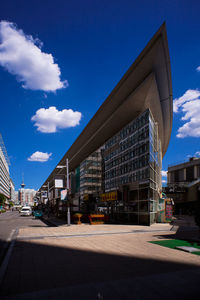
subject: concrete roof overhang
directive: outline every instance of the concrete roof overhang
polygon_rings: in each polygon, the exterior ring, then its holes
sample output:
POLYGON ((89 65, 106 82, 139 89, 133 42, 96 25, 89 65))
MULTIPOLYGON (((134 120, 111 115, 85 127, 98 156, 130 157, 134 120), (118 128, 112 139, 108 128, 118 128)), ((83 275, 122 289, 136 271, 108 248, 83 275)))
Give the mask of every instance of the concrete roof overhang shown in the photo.
MULTIPOLYGON (((65 165, 67 157, 69 160, 69 170, 72 171, 88 156, 102 145, 112 136, 117 133, 120 129, 149 107, 156 122, 158 123, 159 136, 161 140, 162 148, 162 156, 166 153, 170 138, 172 126, 172 86, 170 62, 165 22, 159 29, 116 86, 73 144, 57 165, 65 165)), ((52 179, 58 171, 56 167, 46 180, 44 184, 52 179)))

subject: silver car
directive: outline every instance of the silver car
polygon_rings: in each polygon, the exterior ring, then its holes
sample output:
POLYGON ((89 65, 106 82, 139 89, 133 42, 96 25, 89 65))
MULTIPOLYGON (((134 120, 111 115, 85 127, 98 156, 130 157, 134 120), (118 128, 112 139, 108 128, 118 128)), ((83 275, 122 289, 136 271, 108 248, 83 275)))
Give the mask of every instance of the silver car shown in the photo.
POLYGON ((29 206, 25 207, 22 207, 21 212, 20 210, 20 215, 23 216, 28 216, 32 215, 32 211, 31 207, 27 207, 29 206))

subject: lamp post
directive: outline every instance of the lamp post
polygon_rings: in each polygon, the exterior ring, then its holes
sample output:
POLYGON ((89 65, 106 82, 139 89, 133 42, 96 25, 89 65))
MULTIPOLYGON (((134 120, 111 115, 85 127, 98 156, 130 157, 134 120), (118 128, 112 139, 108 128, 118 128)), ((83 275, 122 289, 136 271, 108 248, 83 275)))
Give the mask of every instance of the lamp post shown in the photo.
POLYGON ((71 224, 70 208, 70 203, 69 188, 69 166, 68 157, 66 160, 66 165, 67 181, 67 194, 68 202, 67 217, 67 225, 70 226, 71 224))
MULTIPOLYGON (((47 197, 49 201, 49 183, 48 181, 47 185, 44 185, 41 187, 46 189, 47 187, 47 197)), ((41 190, 41 204, 42 202, 42 196, 43 198, 42 194, 45 190, 41 190)))
POLYGON ((67 225, 70 226, 71 224, 70 208, 70 203, 69 188, 69 162, 67 157, 66 162, 66 166, 61 166, 59 165, 55 168, 61 169, 66 167, 66 174, 67 178, 66 182, 67 196, 68 207, 67 208, 67 225))

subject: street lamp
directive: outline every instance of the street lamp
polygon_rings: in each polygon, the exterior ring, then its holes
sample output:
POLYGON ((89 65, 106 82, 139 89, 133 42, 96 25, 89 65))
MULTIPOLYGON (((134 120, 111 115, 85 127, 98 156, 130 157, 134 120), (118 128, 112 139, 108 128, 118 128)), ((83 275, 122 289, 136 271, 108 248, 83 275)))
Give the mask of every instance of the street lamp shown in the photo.
POLYGON ((67 214, 67 225, 70 226, 71 224, 70 209, 70 203, 69 199, 70 201, 69 194, 69 162, 67 157, 66 162, 66 166, 59 165, 55 168, 59 169, 66 168, 67 182, 66 181, 67 186, 66 184, 67 194, 68 205, 67 214))

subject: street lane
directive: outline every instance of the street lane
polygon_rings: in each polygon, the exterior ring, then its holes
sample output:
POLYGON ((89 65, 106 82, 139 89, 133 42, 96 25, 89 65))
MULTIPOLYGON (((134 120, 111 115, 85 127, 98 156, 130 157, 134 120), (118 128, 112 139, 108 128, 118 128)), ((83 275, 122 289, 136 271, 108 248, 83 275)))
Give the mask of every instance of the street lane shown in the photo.
POLYGON ((19 212, 17 211, 8 211, 0 215, 0 263, 1 263, 5 250, 10 238, 12 237, 12 232, 17 229, 25 227, 44 227, 48 226, 39 219, 36 219, 32 216, 20 216, 19 212))

